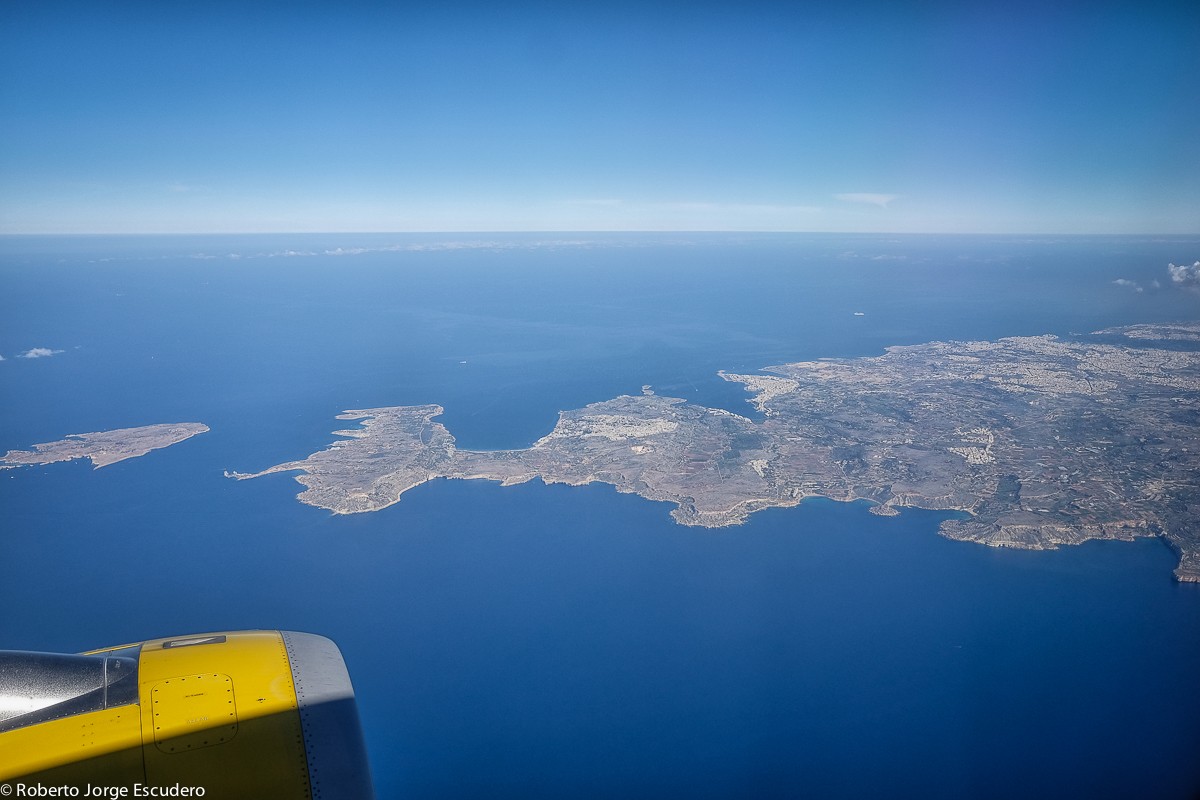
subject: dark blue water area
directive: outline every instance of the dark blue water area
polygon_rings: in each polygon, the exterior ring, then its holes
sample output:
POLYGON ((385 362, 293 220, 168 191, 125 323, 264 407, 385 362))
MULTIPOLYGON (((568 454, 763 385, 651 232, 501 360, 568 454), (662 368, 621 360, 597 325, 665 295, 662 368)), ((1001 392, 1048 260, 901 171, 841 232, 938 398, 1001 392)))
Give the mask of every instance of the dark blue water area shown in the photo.
POLYGON ((1165 264, 1195 261, 1200 238, 1046 237, 413 236, 357 235, 285 237, 0 238, 0 449, 24 448, 72 433, 170 421, 203 421, 213 430, 162 451, 97 470, 81 462, 0 472, 0 647, 74 651, 171 634, 260 627, 321 632, 341 645, 355 682, 380 797, 828 797, 1191 796, 1200 790, 1200 589, 1171 580, 1175 557, 1159 540, 1095 543, 1039 554, 951 542, 935 535, 941 515, 913 510, 883 519, 856 505, 815 501, 757 514, 743 527, 715 530, 679 527, 667 507, 600 487, 433 481, 379 513, 341 518, 294 501, 300 487, 285 474, 237 483, 222 470, 253 471, 327 447, 341 409, 438 402, 461 447, 524 447, 550 430, 559 411, 653 386, 656 391, 754 416, 741 387, 716 376, 792 360, 879 354, 887 345, 1045 333, 1065 335, 1125 324, 1198 318, 1200 296, 1168 285, 1165 264), (45 359, 17 358, 35 346, 63 351, 45 359))
POLYGON ((95 471, 73 464, 4 476, 3 501, 10 532, 3 545, 3 634, 8 646, 73 650, 162 634, 262 627, 316 630, 337 639, 353 673, 380 797, 665 796, 1186 797, 1200 785, 1195 753, 1200 751, 1200 595, 1169 579, 1175 556, 1157 540, 1094 543, 1054 552, 995 550, 934 535, 941 514, 911 510, 896 518, 877 518, 863 505, 816 501, 756 515, 744 526, 722 530, 687 529, 669 521, 666 507, 599 486, 577 487, 439 481, 413 491, 394 507, 372 515, 341 518, 293 502, 296 485, 284 475, 256 482, 231 482, 178 461, 142 459, 95 471))

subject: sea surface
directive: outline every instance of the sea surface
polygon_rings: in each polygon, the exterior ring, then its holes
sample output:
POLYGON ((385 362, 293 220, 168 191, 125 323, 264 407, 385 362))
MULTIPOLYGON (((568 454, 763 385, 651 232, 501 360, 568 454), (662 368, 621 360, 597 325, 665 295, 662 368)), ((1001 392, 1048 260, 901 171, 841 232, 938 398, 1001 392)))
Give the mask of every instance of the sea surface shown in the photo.
POLYGON ((288 474, 237 483, 223 470, 256 471, 327 447, 341 410, 436 402, 462 448, 522 448, 551 430, 559 411, 651 387, 658 393, 754 416, 743 389, 716 376, 796 360, 877 355, 893 344, 1087 332, 1119 324, 1200 319, 1200 294, 1171 284, 1166 265, 1200 260, 1200 237, 1029 237, 668 234, 345 234, 224 237, 0 237, 0 452, 84 432, 164 422, 206 422, 212 432, 98 471, 82 461, 0 472, 0 648, 75 651, 162 636, 254 627, 315 631, 339 643, 354 680, 380 798, 543 797, 1197 797, 1200 787, 1200 586, 1173 582, 1174 555, 1161 541, 1097 542, 1051 552, 1000 550, 938 537, 942 513, 908 510, 893 519, 869 515, 866 505, 816 500, 756 514, 742 527, 685 529, 668 518, 669 507, 609 488, 434 480, 378 513, 341 517, 298 503, 288 474), (22 359, 34 347, 62 352, 22 359))

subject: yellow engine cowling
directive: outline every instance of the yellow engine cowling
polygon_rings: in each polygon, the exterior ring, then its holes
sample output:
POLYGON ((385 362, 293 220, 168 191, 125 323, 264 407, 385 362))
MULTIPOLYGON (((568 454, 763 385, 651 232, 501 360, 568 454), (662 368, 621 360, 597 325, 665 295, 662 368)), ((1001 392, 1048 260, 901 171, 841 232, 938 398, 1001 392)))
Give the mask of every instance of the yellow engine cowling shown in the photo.
POLYGON ((216 633, 154 640, 74 656, 0 651, 0 793, 7 784, 11 796, 48 796, 35 787, 76 787, 58 796, 132 796, 204 796, 212 798, 314 798, 356 800, 373 796, 352 686, 337 646, 324 637, 282 630, 216 633))

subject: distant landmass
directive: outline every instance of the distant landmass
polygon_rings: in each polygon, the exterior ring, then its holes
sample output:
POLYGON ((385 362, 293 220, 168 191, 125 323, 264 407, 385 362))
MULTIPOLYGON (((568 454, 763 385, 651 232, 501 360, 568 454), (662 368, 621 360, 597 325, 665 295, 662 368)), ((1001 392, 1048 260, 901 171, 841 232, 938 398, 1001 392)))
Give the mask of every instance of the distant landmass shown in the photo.
POLYGON ((96 469, 124 460, 145 455, 151 451, 172 445, 209 430, 208 426, 200 423, 169 423, 89 433, 71 434, 61 440, 33 445, 33 451, 10 450, 0 460, 0 469, 24 466, 48 464, 76 459, 89 458, 96 469))
POLYGON ((794 506, 807 497, 872 501, 874 512, 887 515, 904 506, 963 511, 970 517, 942 522, 943 536, 998 546, 1046 550, 1087 540, 1159 535, 1179 553, 1178 580, 1200 582, 1200 351, 1200 323, 1119 327, 1067 339, 1050 336, 1016 337, 990 342, 941 342, 890 348, 879 357, 822 360, 769 367, 754 375, 720 373, 724 379, 745 384, 760 420, 655 394, 646 386, 641 396, 623 396, 562 413, 553 431, 524 450, 460 451, 448 429, 434 420, 444 409, 436 405, 348 410, 337 419, 363 421, 323 451, 252 474, 225 473, 237 480, 299 470, 300 501, 341 514, 376 511, 397 502, 404 492, 433 478, 490 479, 509 485, 534 479, 577 485, 598 481, 649 499, 676 503, 672 516, 681 524, 714 527, 738 524, 760 508, 794 506))

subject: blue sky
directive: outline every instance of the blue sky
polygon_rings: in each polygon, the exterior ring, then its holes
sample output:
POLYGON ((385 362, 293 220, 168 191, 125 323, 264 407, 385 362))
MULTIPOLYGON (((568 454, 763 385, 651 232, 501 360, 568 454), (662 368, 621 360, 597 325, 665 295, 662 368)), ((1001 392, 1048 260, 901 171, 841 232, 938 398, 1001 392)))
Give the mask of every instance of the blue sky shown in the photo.
POLYGON ((254 12, 218 3, 65 3, 12 0, 0 12, 7 39, 0 53, 0 233, 549 230, 719 230, 1154 233, 1200 233, 1200 12, 1194 4, 1062 5, 897 3, 821 9, 815 4, 422 4, 259 4, 254 12))

